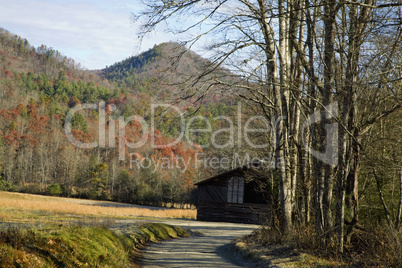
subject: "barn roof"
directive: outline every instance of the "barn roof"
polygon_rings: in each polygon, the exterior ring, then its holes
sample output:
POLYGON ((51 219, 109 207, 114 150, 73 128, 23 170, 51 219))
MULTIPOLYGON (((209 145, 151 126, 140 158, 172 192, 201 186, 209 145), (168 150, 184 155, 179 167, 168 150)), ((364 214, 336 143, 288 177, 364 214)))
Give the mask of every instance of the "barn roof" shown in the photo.
POLYGON ((200 185, 207 184, 213 181, 222 179, 228 177, 228 176, 243 172, 249 169, 246 167, 242 167, 234 169, 233 169, 220 174, 210 178, 203 180, 199 182, 193 184, 198 186, 200 185))
POLYGON ((236 174, 245 172, 246 171, 255 171, 264 167, 262 161, 254 161, 256 162, 252 162, 247 165, 231 170, 225 172, 217 175, 213 177, 206 179, 194 184, 194 185, 198 185, 196 186, 207 184, 211 182, 225 178, 229 177, 228 176, 236 174))

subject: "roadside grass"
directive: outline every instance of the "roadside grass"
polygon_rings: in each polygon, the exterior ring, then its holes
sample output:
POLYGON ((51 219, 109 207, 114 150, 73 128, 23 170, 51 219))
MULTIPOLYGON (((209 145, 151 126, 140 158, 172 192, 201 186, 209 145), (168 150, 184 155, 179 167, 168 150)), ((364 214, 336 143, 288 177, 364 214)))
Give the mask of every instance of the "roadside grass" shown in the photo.
POLYGON ((402 232, 386 226, 366 226, 366 231, 356 230, 352 235, 349 243, 345 245, 345 251, 341 253, 337 251, 336 242, 331 240, 323 244, 318 238, 313 231, 302 227, 285 237, 279 232, 269 228, 263 227, 256 230, 251 234, 235 240, 232 245, 235 250, 245 257, 266 266, 293 267, 402 267, 402 232))
POLYGON ((348 267, 344 261, 338 259, 320 255, 313 251, 305 250, 304 251, 297 245, 298 241, 298 235, 293 234, 286 237, 282 236, 279 232, 269 228, 261 227, 249 235, 237 239, 232 242, 233 249, 244 257, 258 263, 262 266, 272 267, 348 267))
POLYGON ((196 210, 192 209, 183 209, 149 208, 131 207, 126 204, 121 204, 109 202, 84 200, 68 198, 52 197, 18 193, 0 192, 0 219, 10 213, 3 213, 4 211, 12 209, 26 212, 23 213, 32 213, 32 211, 43 211, 61 214, 72 214, 109 217, 144 217, 167 218, 171 218, 196 219, 196 210))
POLYGON ((126 204, 54 197, 4 192, 0 192, 0 267, 139 267, 136 263, 140 255, 138 250, 148 243, 173 238, 190 236, 188 232, 181 228, 160 223, 132 224, 121 225, 117 220, 142 217, 146 219, 153 218, 195 218, 195 210, 185 209, 146 208, 134 207, 126 204))
POLYGON ((10 228, 5 230, 0 230, 0 264, 4 267, 119 267, 136 267, 137 250, 147 243, 173 238, 189 236, 183 228, 157 223, 150 223, 117 231, 113 231, 101 226, 95 226, 89 227, 76 225, 72 226, 64 225, 49 226, 39 229, 10 228))

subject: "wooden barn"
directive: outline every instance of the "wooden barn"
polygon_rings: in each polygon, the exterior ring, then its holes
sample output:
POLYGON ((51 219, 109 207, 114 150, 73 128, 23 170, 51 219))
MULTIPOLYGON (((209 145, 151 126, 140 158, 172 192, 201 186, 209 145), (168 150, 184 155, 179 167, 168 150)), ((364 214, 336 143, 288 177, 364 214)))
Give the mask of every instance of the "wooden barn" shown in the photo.
POLYGON ((206 221, 219 221, 241 223, 246 223, 261 224, 263 219, 269 214, 269 208, 264 191, 261 191, 258 185, 258 173, 252 171, 246 168, 238 168, 199 182, 195 184, 198 188, 197 220, 206 221), (253 175, 255 174, 254 178, 250 179, 253 175))

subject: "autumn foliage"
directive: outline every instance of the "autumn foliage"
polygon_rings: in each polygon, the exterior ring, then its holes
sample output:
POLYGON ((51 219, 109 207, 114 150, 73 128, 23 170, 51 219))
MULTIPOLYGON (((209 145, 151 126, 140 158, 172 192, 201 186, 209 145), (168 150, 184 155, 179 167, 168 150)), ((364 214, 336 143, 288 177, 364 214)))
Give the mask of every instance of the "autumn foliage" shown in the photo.
MULTIPOLYGON (((139 118, 149 118, 151 95, 140 88, 150 88, 151 81, 138 83, 140 90, 136 92, 128 89, 127 84, 112 83, 96 74, 82 70, 74 61, 59 54, 59 52, 45 46, 37 48, 31 47, 27 41, 0 28, 0 179, 14 186, 17 191, 25 192, 54 194, 54 186, 61 186, 57 191, 58 195, 152 204, 189 203, 195 180, 194 156, 195 150, 182 142, 170 147, 154 148, 147 143, 140 148, 131 150, 124 145, 139 141, 147 130, 147 140, 152 140, 158 145, 168 144, 172 139, 171 134, 157 130, 153 134, 148 130, 142 128, 139 118), (66 117, 71 108, 80 108, 83 103, 99 103, 99 101, 106 101, 105 122, 106 147, 87 148, 76 146, 80 143, 88 144, 99 141, 99 111, 86 109, 74 114, 71 133, 76 143, 68 141, 64 128, 66 117), (153 161, 163 160, 168 164, 146 168, 130 165, 129 159, 132 154, 137 155, 140 162, 147 158, 153 161), (125 128, 125 134, 120 137, 118 131, 119 117, 124 118, 136 116, 125 128), (124 148, 125 162, 119 161, 120 145, 124 148), (190 163, 185 172, 183 163, 190 163)), ((167 129, 172 121, 160 122, 158 128, 167 129)), ((173 121, 175 115, 169 115, 173 121)))

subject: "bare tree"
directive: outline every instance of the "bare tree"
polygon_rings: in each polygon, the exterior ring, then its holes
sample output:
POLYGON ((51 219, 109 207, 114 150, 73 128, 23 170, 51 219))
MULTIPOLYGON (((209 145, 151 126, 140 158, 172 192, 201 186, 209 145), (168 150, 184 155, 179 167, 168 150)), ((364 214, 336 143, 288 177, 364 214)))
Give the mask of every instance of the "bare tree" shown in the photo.
MULTIPOLYGON (((211 52, 210 62, 200 74, 188 80, 192 90, 184 93, 198 100, 213 90, 214 85, 226 85, 237 89, 238 96, 259 107, 268 119, 278 118, 274 134, 276 165, 279 175, 282 231, 286 234, 292 227, 292 216, 295 211, 296 185, 303 185, 305 194, 309 192, 309 175, 314 176, 314 205, 315 225, 318 236, 326 238, 333 236, 333 226, 339 239, 339 250, 343 251, 344 240, 345 204, 352 211, 349 222, 353 224, 358 218, 358 178, 362 134, 375 122, 400 107, 400 97, 389 91, 388 96, 395 97, 395 105, 377 110, 366 121, 359 121, 363 107, 359 101, 364 88, 373 89, 373 84, 378 85, 375 92, 384 91, 385 86, 392 82, 390 71, 396 66, 387 62, 394 58, 395 50, 382 51, 382 70, 370 68, 370 76, 366 64, 376 56, 372 51, 374 35, 388 35, 390 47, 398 47, 400 27, 400 0, 395 2, 367 0, 341 1, 321 0, 311 1, 290 0, 268 1, 261 0, 215 1, 199 1, 182 0, 178 1, 152 1, 146 3, 148 9, 141 13, 137 18, 144 18, 143 34, 147 34, 163 23, 173 22, 176 16, 192 18, 179 29, 167 28, 173 32, 194 35, 183 42, 191 47, 204 38, 213 37, 213 42, 207 47, 211 52), (208 75, 223 66, 232 70, 244 81, 231 84, 217 77, 203 87, 199 84, 208 75), (315 157, 311 158, 302 147, 310 144, 321 153, 329 145, 333 150, 327 158, 315 157), (307 133, 300 133, 301 118, 309 118, 312 113, 319 118, 307 133), (326 125, 332 123, 339 124, 339 132, 328 135, 326 125), (301 136, 308 139, 305 144, 301 144, 301 136), (393 36, 385 33, 393 32, 393 36)), ((305 197, 305 210, 308 215, 310 197, 305 197)), ((373 108, 378 103, 373 100, 373 108)))

